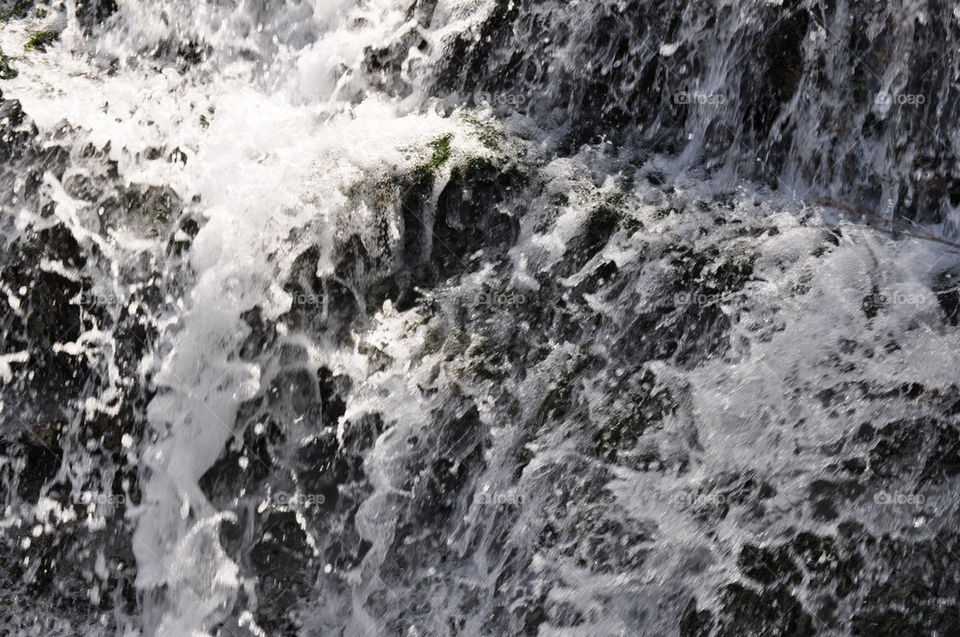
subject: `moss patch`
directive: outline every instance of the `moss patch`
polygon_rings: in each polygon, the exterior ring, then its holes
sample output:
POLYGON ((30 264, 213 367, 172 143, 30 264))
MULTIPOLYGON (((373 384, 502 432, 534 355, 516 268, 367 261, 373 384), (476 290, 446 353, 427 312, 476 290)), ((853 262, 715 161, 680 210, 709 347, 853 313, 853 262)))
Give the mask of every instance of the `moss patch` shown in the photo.
POLYGON ((478 157, 470 157, 466 163, 466 170, 467 174, 476 173, 484 171, 493 171, 497 169, 493 161, 486 157, 476 156, 478 157))
POLYGON ((486 149, 497 152, 501 150, 501 146, 506 140, 506 135, 494 126, 487 124, 481 122, 468 116, 462 116, 462 120, 472 126, 475 130, 477 139, 486 149))
POLYGON ((432 155, 427 165, 430 168, 436 169, 448 161, 451 155, 451 146, 452 134, 447 134, 427 144, 433 151, 432 155))
POLYGON ((35 50, 42 52, 45 51, 47 46, 59 39, 60 35, 59 32, 46 30, 48 31, 40 31, 33 34, 23 48, 28 51, 35 50))
POLYGON ((379 193, 376 204, 379 209, 382 203, 387 203, 390 195, 396 195, 400 191, 429 191, 434 185, 437 170, 449 161, 452 154, 451 142, 453 138, 453 134, 446 134, 428 143, 427 147, 431 152, 430 158, 424 163, 416 166, 407 174, 395 173, 385 180, 378 181, 374 188, 374 193, 379 193))

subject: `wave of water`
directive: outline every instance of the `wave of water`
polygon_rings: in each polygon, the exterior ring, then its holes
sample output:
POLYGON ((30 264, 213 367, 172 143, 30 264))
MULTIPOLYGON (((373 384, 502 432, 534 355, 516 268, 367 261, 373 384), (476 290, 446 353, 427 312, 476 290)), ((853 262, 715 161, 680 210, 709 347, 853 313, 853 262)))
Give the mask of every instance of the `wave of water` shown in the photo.
POLYGON ((957 386, 960 259, 952 242, 954 16, 948 8, 914 2, 867 7, 817 3, 572 3, 462 0, 185 3, 164 1, 75 3, 19 3, 0 12, 0 91, 0 242, 0 474, 2 481, 3 632, 21 635, 652 635, 949 634, 956 627, 957 386))

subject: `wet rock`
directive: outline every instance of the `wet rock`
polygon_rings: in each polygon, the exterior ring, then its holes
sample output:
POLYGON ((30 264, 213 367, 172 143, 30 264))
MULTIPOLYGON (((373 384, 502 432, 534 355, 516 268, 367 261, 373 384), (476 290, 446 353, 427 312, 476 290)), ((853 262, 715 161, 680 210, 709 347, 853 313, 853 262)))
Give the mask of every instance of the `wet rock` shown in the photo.
MULTIPOLYGON (((184 41, 174 37, 161 41, 152 52, 153 59, 163 66, 172 65, 181 72, 185 72, 190 69, 199 65, 212 55, 214 48, 205 42, 193 39, 184 41)), ((205 115, 200 117, 205 119, 205 115)), ((178 154, 182 156, 182 152, 178 154)))
POLYGON ((589 213, 585 223, 567 251, 572 257, 569 261, 568 272, 576 272, 601 249, 605 246, 621 222, 623 213, 620 207, 621 201, 619 197, 614 196, 593 208, 589 213))
POLYGON ((942 559, 945 551, 947 556, 960 547, 955 533, 941 531, 934 539, 914 544, 900 540, 884 540, 883 552, 877 555, 892 570, 887 577, 874 583, 851 621, 851 634, 858 635, 949 634, 955 631, 959 619, 957 605, 953 600, 960 587, 960 581, 949 566, 950 562, 942 559))
POLYGON ((730 636, 748 634, 769 635, 799 637, 803 635, 817 635, 816 626, 812 618, 804 610, 802 606, 786 587, 780 587, 759 593, 739 584, 731 584, 723 590, 721 601, 723 609, 718 615, 714 635, 730 636))
POLYGON ((257 436, 251 428, 244 432, 242 445, 229 444, 219 458, 204 474, 199 481, 199 486, 210 500, 223 508, 232 508, 234 499, 239 493, 254 494, 268 477, 273 464, 267 440, 262 436, 257 436))
POLYGON ((3 53, 2 49, 0 49, 0 80, 12 79, 18 76, 18 72, 11 64, 11 59, 3 53))
POLYGON ((793 585, 799 582, 801 578, 799 571, 790 558, 789 552, 786 547, 780 547, 774 551, 749 545, 745 545, 741 551, 738 562, 741 569, 747 576, 764 586, 769 586, 779 582, 789 585, 793 585))
POLYGON ((724 6, 694 7, 671 1, 577 4, 553 4, 541 1, 511 2, 493 2, 479 26, 449 38, 447 60, 438 73, 437 89, 472 105, 490 105, 503 116, 519 110, 557 138, 563 151, 573 153, 584 143, 605 140, 639 146, 645 151, 674 153, 689 147, 691 164, 731 167, 732 183, 745 173, 777 190, 797 176, 815 191, 828 183, 841 189, 845 198, 878 213, 882 192, 897 192, 893 213, 904 218, 934 222, 945 220, 951 198, 960 200, 953 171, 955 152, 938 140, 957 118, 957 100, 952 98, 951 71, 957 60, 944 60, 941 42, 955 42, 958 36, 949 7, 939 4, 907 31, 894 27, 904 19, 895 5, 839 5, 790 1, 765 5, 744 21, 740 9, 724 6), (898 95, 879 82, 885 71, 884 60, 899 60, 898 95), (899 175, 895 191, 879 187, 891 173, 899 175), (881 168, 869 157, 889 157, 891 165, 881 168))
POLYGON ((433 229, 432 259, 441 280, 465 269, 464 258, 482 248, 490 255, 495 255, 512 245, 518 235, 519 221, 506 201, 524 185, 525 177, 515 169, 504 169, 483 158, 473 158, 461 166, 453 167, 449 181, 439 196, 433 229))
POLYGON ((411 49, 417 49, 424 52, 428 47, 428 42, 417 29, 412 28, 388 45, 380 48, 367 47, 364 52, 364 64, 363 69, 373 86, 386 94, 403 97, 407 96, 412 90, 410 84, 403 79, 404 71, 407 65, 407 57, 411 49))
POLYGON ((398 531, 397 543, 409 534, 416 534, 418 529, 429 520, 434 524, 440 524, 463 503, 459 495, 470 477, 479 473, 484 465, 482 450, 488 442, 476 407, 471 407, 462 414, 436 414, 437 418, 449 419, 449 424, 439 429, 437 433, 417 442, 415 449, 419 452, 415 458, 408 474, 409 482, 404 486, 414 493, 404 523, 398 531))
POLYGON ((46 260, 60 264, 68 270, 79 270, 84 266, 86 259, 74 237, 62 225, 56 225, 10 244, 6 259, 0 258, 0 280, 8 289, 18 291, 19 297, 17 312, 7 312, 0 319, 5 353, 26 352, 27 359, 14 368, 31 371, 30 375, 18 375, 4 393, 6 408, 19 415, 8 424, 14 429, 36 422, 58 422, 64 418, 61 409, 69 405, 84 388, 90 373, 81 360, 53 347, 57 344, 78 339, 84 327, 79 306, 72 301, 81 290, 81 283, 52 269, 39 267, 46 260))
POLYGON ((118 7, 116 0, 83 0, 77 2, 76 11, 77 19, 84 28, 87 33, 92 32, 94 28, 100 25, 116 12, 118 7))
POLYGON ((807 34, 810 19, 806 10, 798 6, 799 2, 794 1, 785 3, 769 13, 768 19, 774 25, 767 34, 763 43, 764 55, 757 58, 760 67, 755 74, 744 75, 740 96, 751 95, 754 100, 743 111, 744 125, 763 136, 768 135, 775 120, 795 93, 804 73, 802 43, 807 34))
POLYGON ((257 618, 261 626, 274 633, 288 632, 295 627, 288 614, 296 608, 303 597, 311 588, 312 580, 307 578, 302 565, 312 563, 311 550, 293 512, 273 512, 264 521, 265 528, 269 529, 252 548, 249 554, 249 562, 258 579, 258 587, 262 595, 258 597, 257 618))
POLYGON ((944 480, 960 474, 960 432, 955 425, 930 417, 915 418, 891 422, 878 431, 878 438, 870 450, 868 469, 876 477, 886 480, 897 479, 901 480, 914 474, 920 486, 939 483, 944 480))
POLYGON ((332 278, 319 278, 316 273, 320 247, 314 246, 300 255, 293 266, 290 278, 284 288, 293 298, 292 308, 281 319, 293 329, 317 335, 327 334, 341 342, 349 336, 351 327, 361 311, 359 304, 361 300, 351 288, 332 278))
POLYGON ((593 437, 596 448, 596 453, 612 461, 616 461, 619 453, 631 450, 642 435, 651 427, 655 427, 663 420, 664 416, 676 409, 668 390, 658 386, 654 375, 647 370, 626 377, 609 389, 613 395, 622 396, 629 404, 628 411, 616 417, 613 422, 604 423, 597 427, 593 437))
MULTIPOLYGON (((25 116, 18 100, 4 100, 0 94, 0 159, 6 162, 9 169, 17 166, 29 156, 31 150, 31 142, 36 134, 26 125, 25 116)), ((11 183, 10 191, 13 192, 11 174, 2 174, 5 183, 11 183)))
POLYGON ((0 22, 5 22, 14 19, 21 19, 27 16, 34 5, 34 0, 3 0, 0 4, 0 22))
POLYGON ((960 273, 949 271, 938 273, 933 287, 938 303, 944 314, 947 324, 951 326, 956 326, 960 325, 960 273))
MULTIPOLYGON (((116 175, 110 173, 100 153, 70 146, 68 126, 41 137, 16 100, 0 100, 0 184, 9 195, 3 204, 30 210, 29 223, 17 225, 9 209, 0 210, 0 286, 4 287, 0 300, 0 355, 14 356, 9 377, 0 384, 0 450, 9 464, 0 495, 20 521, 0 534, 0 541, 12 564, 2 582, 4 602, 20 599, 5 612, 4 626, 20 634, 66 628, 116 631, 125 613, 134 613, 137 600, 133 585, 135 562, 129 542, 132 533, 125 515, 127 503, 140 501, 134 450, 142 437, 145 407, 151 396, 139 367, 154 330, 149 309, 162 305, 158 285, 145 283, 157 266, 141 253, 114 265, 93 242, 54 215, 55 206, 43 184, 46 173, 58 178, 99 173, 103 180, 73 183, 95 202, 116 189, 116 175), (93 284, 108 279, 120 290, 143 285, 126 298, 93 284), (100 550, 104 552, 103 572, 93 572, 100 550), (83 341, 91 333, 105 336, 103 340, 83 341)), ((95 220, 83 230, 98 232, 95 220)), ((93 220, 80 211, 81 224, 93 220)))
MULTIPOLYGON (((138 184, 133 184, 119 189, 116 194, 97 203, 102 212, 101 221, 104 231, 122 227, 130 230, 142 236, 158 237, 168 235, 173 224, 179 219, 184 207, 178 195, 170 187, 149 186, 138 184)), ((72 187, 80 189, 77 196, 85 195, 95 200, 97 189, 87 178, 72 187)))

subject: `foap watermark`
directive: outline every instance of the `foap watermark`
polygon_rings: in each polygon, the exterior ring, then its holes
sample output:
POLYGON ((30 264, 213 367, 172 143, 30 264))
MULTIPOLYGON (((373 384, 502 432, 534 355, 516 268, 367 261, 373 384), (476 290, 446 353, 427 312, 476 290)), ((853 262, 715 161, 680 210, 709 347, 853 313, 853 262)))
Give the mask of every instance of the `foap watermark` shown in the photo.
POLYGON ((720 106, 726 102, 726 96, 720 93, 693 91, 680 91, 673 94, 673 103, 679 105, 701 105, 720 106))
POLYGON ((88 507, 93 506, 97 508, 110 508, 125 504, 127 500, 126 494, 97 493, 89 491, 85 491, 78 494, 71 494, 71 501, 75 504, 88 507))
POLYGON ((474 500, 475 504, 483 506, 520 506, 523 501, 522 495, 506 491, 487 491, 475 495, 474 500))
POLYGON ((99 307, 103 308, 112 307, 121 307, 126 305, 130 300, 120 295, 108 293, 106 294, 100 294, 89 291, 83 291, 74 297, 74 299, 78 305, 89 308, 94 307, 99 307))
POLYGON ((671 506, 687 508, 696 507, 715 507, 724 506, 732 503, 732 496, 719 492, 701 493, 684 490, 672 490, 652 489, 644 493, 644 499, 651 502, 660 502, 671 506))
POLYGON ((920 106, 926 104, 926 99, 925 95, 917 93, 907 93, 880 91, 874 95, 874 104, 881 106, 920 106))
POLYGON ((873 496, 874 504, 886 506, 921 506, 927 501, 926 497, 920 494, 895 493, 893 492, 880 491, 873 496))
POLYGON ((513 92, 491 92, 479 91, 474 94, 474 101, 478 106, 505 107, 517 108, 522 106, 526 103, 527 99, 525 94, 513 92))
POLYGON ((322 305, 323 299, 321 296, 307 292, 296 292, 290 294, 293 306, 317 306, 322 305))
POLYGON ((299 508, 310 508, 320 506, 326 502, 326 498, 323 494, 315 493, 308 494, 298 493, 290 493, 282 491, 278 491, 271 494, 270 499, 273 506, 281 508, 288 508, 292 507, 299 508))
POLYGON ((722 493, 695 493, 682 491, 668 496, 669 500, 679 505, 692 507, 697 506, 722 506, 727 505, 730 501, 730 497, 722 493))
POLYGON ((526 297, 522 294, 510 292, 482 292, 476 296, 476 305, 485 305, 493 307, 516 307, 525 304, 527 301, 526 297))
POLYGON ((702 306, 715 305, 725 299, 720 295, 712 295, 699 292, 680 292, 674 295, 674 303, 677 307, 695 305, 702 306))
POLYGON ((926 304, 928 299, 925 295, 920 293, 908 294, 900 292, 893 292, 889 293, 883 292, 877 292, 869 295, 864 299, 864 304, 871 304, 875 306, 902 305, 911 305, 918 306, 926 304))

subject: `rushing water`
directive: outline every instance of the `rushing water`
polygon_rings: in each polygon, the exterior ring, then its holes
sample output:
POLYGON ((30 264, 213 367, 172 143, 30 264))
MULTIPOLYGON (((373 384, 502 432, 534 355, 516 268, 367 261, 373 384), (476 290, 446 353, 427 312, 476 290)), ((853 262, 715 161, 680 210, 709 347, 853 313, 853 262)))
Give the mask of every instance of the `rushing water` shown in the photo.
POLYGON ((354 0, 207 2, 73 0, 0 4, 0 526, 0 635, 685 635, 960 635, 960 516, 955 505, 960 464, 960 252, 957 248, 960 10, 941 2, 429 0, 354 0))

